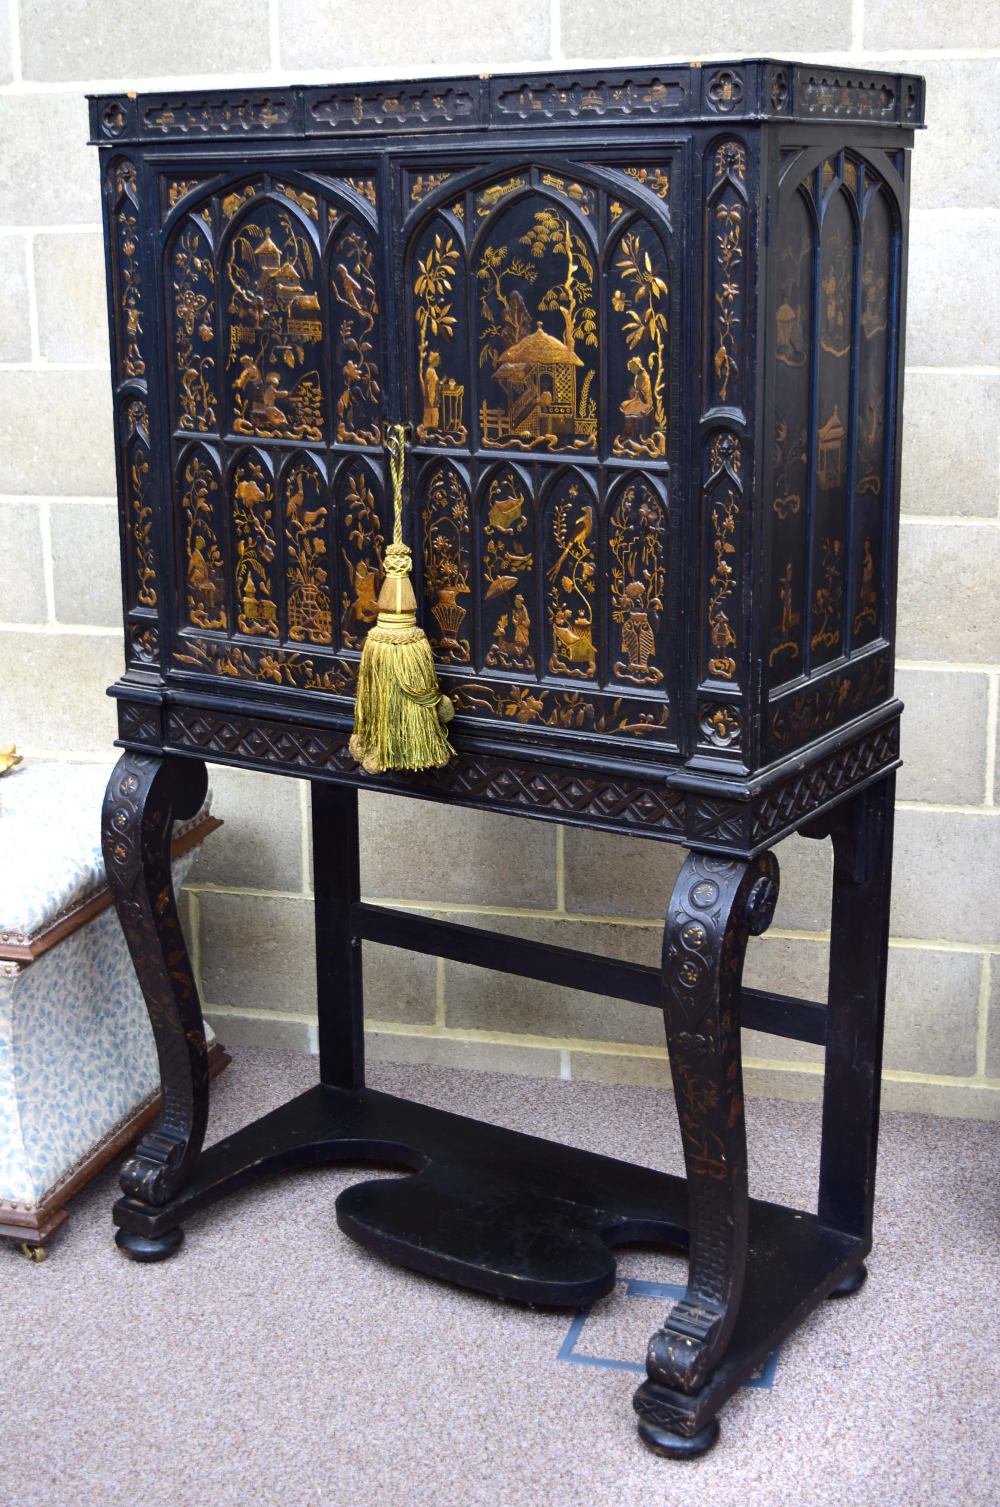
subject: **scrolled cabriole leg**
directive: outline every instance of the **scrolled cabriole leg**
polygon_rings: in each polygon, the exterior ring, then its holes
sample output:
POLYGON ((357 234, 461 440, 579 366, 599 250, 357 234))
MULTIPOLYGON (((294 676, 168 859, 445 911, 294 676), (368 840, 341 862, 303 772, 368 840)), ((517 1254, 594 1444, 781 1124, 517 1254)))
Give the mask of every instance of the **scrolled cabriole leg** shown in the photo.
POLYGON ((689 1275, 686 1291, 649 1342, 646 1379, 634 1397, 641 1437, 656 1452, 680 1458, 702 1454, 716 1443, 719 1428, 714 1419, 697 1420, 670 1394, 699 1392, 723 1356, 738 1315, 745 1277, 748 1221, 748 1189, 740 1033, 740 997, 743 965, 749 936, 764 932, 772 919, 778 895, 778 865, 771 852, 750 860, 732 860, 691 852, 674 888, 665 926, 662 964, 665 1026, 686 1165, 690 1221, 689 1275))
MULTIPOLYGON (((174 820, 194 816, 205 797, 208 779, 203 762, 127 751, 118 762, 108 784, 102 815, 102 840, 105 863, 117 910, 150 1017, 159 1060, 162 1099, 159 1115, 120 1172, 120 1184, 127 1198, 155 1209, 169 1202, 189 1180, 203 1143, 208 1113, 207 1048, 200 1002, 178 914, 171 873, 171 835, 174 820)), ((138 1260, 160 1260, 180 1245, 181 1231, 175 1228, 153 1238, 120 1229, 116 1238, 120 1248, 138 1260)))

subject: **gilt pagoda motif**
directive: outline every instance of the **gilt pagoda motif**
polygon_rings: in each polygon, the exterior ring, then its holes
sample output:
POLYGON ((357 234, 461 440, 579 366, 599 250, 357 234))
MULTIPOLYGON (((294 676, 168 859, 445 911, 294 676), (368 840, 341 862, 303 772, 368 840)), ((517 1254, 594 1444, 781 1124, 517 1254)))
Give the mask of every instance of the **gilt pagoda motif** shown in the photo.
POLYGON ((273 212, 270 207, 244 222, 230 245, 226 266, 228 330, 227 366, 230 376, 235 432, 263 438, 285 437, 317 441, 322 438, 322 387, 316 363, 323 332, 319 299, 313 282, 314 256, 307 237, 297 231, 287 210, 273 212))
POLYGON ((549 435, 560 437, 575 435, 577 420, 577 372, 584 364, 567 343, 547 333, 539 319, 533 332, 506 350, 493 375, 507 393, 506 415, 494 420, 498 438, 502 435, 532 442, 549 435))
POLYGON ((597 426, 596 399, 592 391, 596 375, 597 319, 594 303, 592 251, 569 217, 547 207, 526 214, 523 202, 506 212, 481 250, 476 275, 480 287, 479 366, 493 378, 480 384, 485 391, 479 408, 480 430, 483 446, 512 449, 594 450, 597 426), (499 401, 491 400, 490 386, 499 401))

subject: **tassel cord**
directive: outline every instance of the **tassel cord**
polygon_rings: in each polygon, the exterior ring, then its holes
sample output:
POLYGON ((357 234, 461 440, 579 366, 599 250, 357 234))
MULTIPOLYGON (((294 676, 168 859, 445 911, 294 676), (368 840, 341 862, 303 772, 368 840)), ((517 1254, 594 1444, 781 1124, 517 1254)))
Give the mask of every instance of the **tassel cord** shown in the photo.
POLYGON ((416 601, 410 577, 413 557, 403 538, 403 501, 405 466, 406 428, 398 423, 388 428, 385 439, 393 491, 393 537, 384 557, 384 579, 378 602, 378 618, 365 640, 359 672, 351 753, 369 771, 442 767, 454 753, 444 728, 452 704, 440 692, 429 641, 416 622, 416 601))

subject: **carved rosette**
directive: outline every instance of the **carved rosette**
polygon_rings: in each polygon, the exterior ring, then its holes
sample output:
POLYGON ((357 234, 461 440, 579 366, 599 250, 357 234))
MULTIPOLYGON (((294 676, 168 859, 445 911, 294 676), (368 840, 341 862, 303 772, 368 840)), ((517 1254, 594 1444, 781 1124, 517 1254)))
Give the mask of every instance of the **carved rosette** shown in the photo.
POLYGON ((705 87, 705 106, 710 112, 725 115, 736 112, 743 102, 746 90, 742 74, 729 68, 723 68, 707 76, 705 87))

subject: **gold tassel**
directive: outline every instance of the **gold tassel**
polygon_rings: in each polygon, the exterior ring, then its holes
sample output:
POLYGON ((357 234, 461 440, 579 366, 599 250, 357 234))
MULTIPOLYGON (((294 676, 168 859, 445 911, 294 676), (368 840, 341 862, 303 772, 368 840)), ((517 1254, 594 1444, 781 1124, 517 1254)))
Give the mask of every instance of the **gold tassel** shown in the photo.
POLYGON ((350 753, 370 774, 390 770, 417 770, 445 765, 454 753, 444 727, 454 713, 450 700, 440 692, 429 642, 416 620, 416 600, 411 582, 412 554, 403 541, 402 521, 406 426, 397 424, 390 427, 386 438, 394 496, 394 533, 384 560, 385 577, 378 599, 378 618, 365 639, 359 671, 355 707, 354 731, 349 744, 350 753))

